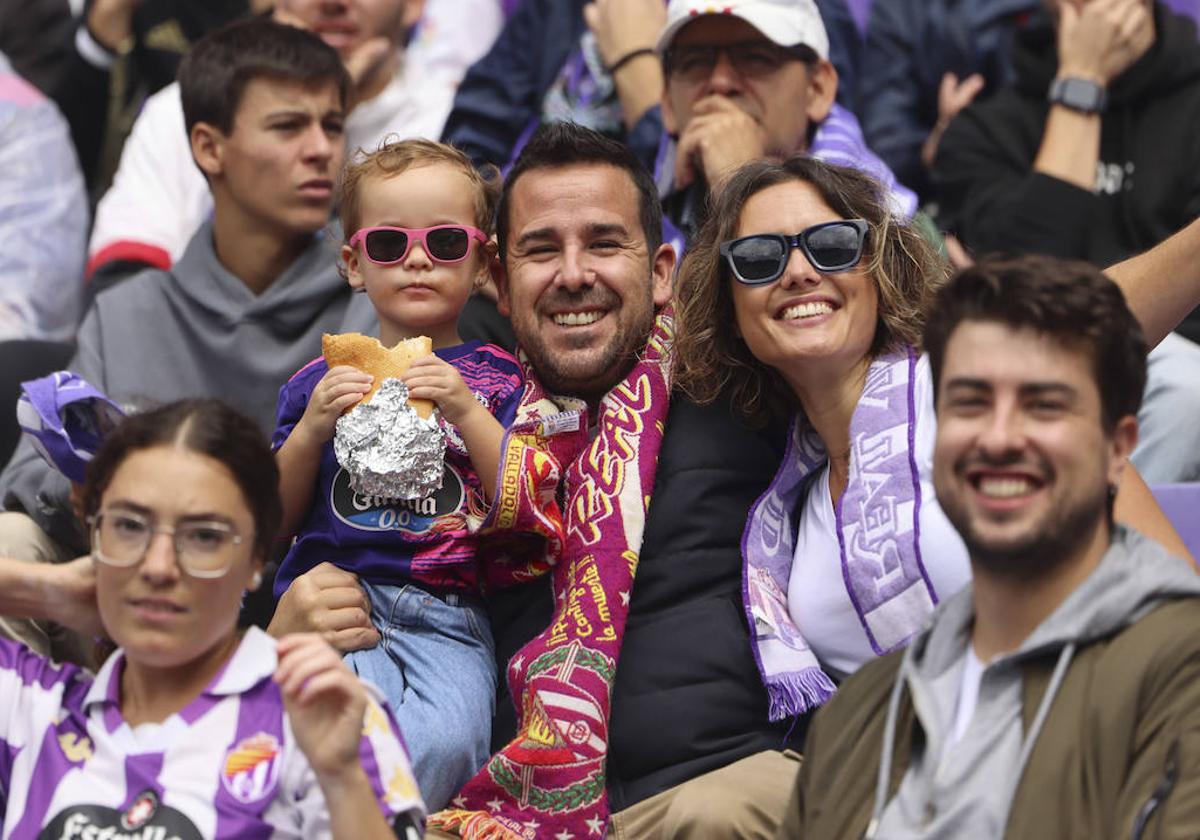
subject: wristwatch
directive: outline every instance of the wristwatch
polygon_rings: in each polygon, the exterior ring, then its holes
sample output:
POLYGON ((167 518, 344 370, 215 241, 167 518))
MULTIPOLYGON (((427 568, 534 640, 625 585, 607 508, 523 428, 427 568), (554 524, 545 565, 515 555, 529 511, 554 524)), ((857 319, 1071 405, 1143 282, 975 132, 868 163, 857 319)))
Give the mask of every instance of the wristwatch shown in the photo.
POLYGON ((1048 93, 1048 101, 1052 104, 1059 104, 1076 111, 1088 114, 1096 114, 1104 111, 1107 103, 1107 94, 1104 86, 1089 79, 1068 76, 1056 78, 1052 81, 1048 93))

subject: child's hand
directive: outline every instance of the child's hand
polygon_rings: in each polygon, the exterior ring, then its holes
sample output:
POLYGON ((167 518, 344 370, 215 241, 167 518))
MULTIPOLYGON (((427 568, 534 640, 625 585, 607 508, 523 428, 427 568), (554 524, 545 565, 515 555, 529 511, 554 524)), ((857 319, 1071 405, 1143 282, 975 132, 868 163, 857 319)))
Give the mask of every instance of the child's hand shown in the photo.
POLYGON ((332 368, 325 374, 314 389, 304 413, 296 428, 308 436, 311 441, 322 444, 333 437, 337 420, 343 411, 359 402, 372 385, 373 377, 353 367, 343 365, 332 368))
POLYGON ((455 368, 435 355, 430 355, 413 362, 403 377, 412 399, 425 399, 434 401, 448 422, 459 425, 476 410, 487 411, 476 399, 455 368))

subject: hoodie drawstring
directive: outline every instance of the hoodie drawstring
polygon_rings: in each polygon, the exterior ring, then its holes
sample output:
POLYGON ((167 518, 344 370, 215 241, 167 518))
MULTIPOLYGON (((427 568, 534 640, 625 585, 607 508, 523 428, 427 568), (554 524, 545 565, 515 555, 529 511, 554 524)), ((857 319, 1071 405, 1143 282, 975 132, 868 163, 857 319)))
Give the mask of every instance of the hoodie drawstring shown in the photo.
MULTIPOLYGON (((900 702, 903 690, 906 667, 913 654, 913 648, 909 647, 906 651, 890 695, 884 731, 882 748, 872 815, 862 840, 874 840, 886 805, 900 702)), ((1077 644, 1073 641, 1066 644, 1060 654, 1045 693, 1023 742, 1018 765, 1014 774, 1008 798, 1009 808, 1040 732, 1043 727, 1053 701, 1065 678, 1066 672, 1076 650, 1077 644)))
POLYGON ((886 803, 891 765, 893 760, 894 745, 898 714, 903 687, 905 670, 914 648, 910 646, 905 652, 894 684, 890 694, 883 738, 883 742, 872 815, 867 828, 863 836, 863 840, 873 840, 879 827, 879 822, 886 803))

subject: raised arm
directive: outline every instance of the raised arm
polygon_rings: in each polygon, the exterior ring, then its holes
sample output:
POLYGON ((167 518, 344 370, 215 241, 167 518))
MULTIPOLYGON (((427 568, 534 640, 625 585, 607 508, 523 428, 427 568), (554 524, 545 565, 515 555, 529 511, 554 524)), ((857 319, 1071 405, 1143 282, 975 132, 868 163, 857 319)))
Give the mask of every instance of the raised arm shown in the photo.
MULTIPOLYGON (((412 774, 391 721, 381 707, 371 702, 366 688, 344 663, 339 655, 316 634, 289 635, 278 642, 279 663, 275 674, 296 741, 311 766, 328 810, 328 830, 333 840, 369 839, 395 840, 394 820, 397 827, 414 825, 424 811, 412 774)), ((310 826, 313 835, 325 826, 310 826)))
POLYGON ((7 558, 0 558, 0 615, 15 618, 48 619, 76 631, 91 635, 98 635, 103 631, 96 603, 93 561, 90 557, 82 557, 68 563, 58 564, 29 562, 7 558))
POLYGON ((496 479, 505 429, 475 397, 453 365, 432 354, 413 362, 403 377, 413 399, 431 400, 436 403, 445 419, 457 427, 488 502, 494 501, 496 490, 496 479))
POLYGON ((1141 324, 1151 348, 1161 341, 1200 303, 1200 220, 1197 220, 1152 249, 1108 268, 1106 272, 1122 289, 1129 305, 1141 324))
POLYGON ((1114 503, 1114 519, 1135 529, 1159 543, 1172 554, 1194 561, 1184 542, 1160 507, 1146 484, 1131 462, 1122 475, 1114 503))

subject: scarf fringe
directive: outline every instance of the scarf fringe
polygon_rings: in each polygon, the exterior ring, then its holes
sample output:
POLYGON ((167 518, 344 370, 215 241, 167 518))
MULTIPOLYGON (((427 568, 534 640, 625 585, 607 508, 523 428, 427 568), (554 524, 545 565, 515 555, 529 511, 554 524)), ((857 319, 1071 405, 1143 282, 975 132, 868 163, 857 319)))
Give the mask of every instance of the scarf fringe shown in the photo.
POLYGON ((810 667, 797 672, 772 675, 767 686, 769 701, 769 717, 771 721, 778 721, 793 716, 803 714, 827 702, 836 692, 836 686, 827 674, 818 667, 810 667))
POLYGON ((427 827, 456 832, 465 840, 526 840, 523 836, 502 825, 488 814, 480 811, 454 810, 443 810, 430 816, 427 821, 427 827))

